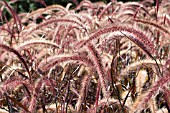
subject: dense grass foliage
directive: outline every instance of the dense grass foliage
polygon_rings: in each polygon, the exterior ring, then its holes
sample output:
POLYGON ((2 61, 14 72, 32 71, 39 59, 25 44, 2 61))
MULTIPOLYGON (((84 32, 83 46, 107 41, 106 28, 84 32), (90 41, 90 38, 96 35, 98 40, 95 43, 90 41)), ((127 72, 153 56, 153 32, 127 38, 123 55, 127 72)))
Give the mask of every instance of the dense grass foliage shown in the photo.
POLYGON ((122 2, 114 0, 110 2, 93 2, 86 0, 82 1, 72 0, 65 6, 57 5, 46 5, 46 1, 40 0, 36 0, 44 6, 36 10, 21 12, 19 14, 11 4, 18 1, 12 0, 7 2, 3 0, 0 3, 0 20, 2 25, 0 27, 0 112, 7 113, 13 113, 17 112, 24 113, 110 113, 166 113, 170 112, 170 91, 169 87, 170 77, 170 61, 169 57, 170 43, 170 3, 166 0, 158 1, 146 0, 138 2, 122 2), (7 15, 3 14, 5 10, 12 17, 9 21, 7 15))

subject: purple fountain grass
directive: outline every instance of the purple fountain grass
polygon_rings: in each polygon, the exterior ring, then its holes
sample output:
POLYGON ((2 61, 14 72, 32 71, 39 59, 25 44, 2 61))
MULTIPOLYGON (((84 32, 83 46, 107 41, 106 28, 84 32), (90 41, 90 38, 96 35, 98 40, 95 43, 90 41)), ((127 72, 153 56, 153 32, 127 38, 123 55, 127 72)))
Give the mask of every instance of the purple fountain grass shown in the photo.
POLYGON ((28 31, 30 32, 26 34, 23 36, 27 36, 31 34, 33 33, 31 32, 35 32, 33 31, 43 28, 45 26, 50 25, 48 24, 59 23, 59 22, 62 23, 60 22, 67 24, 65 23, 75 24, 82 28, 85 28, 83 24, 77 21, 69 19, 61 18, 63 19, 55 19, 49 20, 45 22, 42 23, 34 28, 30 31, 28 31))
POLYGON ((30 100, 28 110, 31 112, 35 112, 36 111, 37 103, 37 98, 35 94, 33 95, 32 95, 30 100))
POLYGON ((107 5, 102 11, 99 15, 98 18, 100 20, 105 12, 106 12, 109 7, 111 7, 112 3, 111 1, 108 5, 107 3, 107 5))
POLYGON ((18 31, 21 31, 22 27, 21 21, 17 14, 15 12, 9 5, 5 0, 2 1, 2 3, 7 7, 7 11, 8 9, 10 14, 11 13, 14 19, 16 25, 18 29, 18 31))
POLYGON ((28 85, 29 85, 29 82, 25 80, 23 80, 19 78, 15 79, 17 78, 13 79, 12 79, 5 81, 5 84, 4 82, 0 88, 1 90, 1 98, 3 94, 9 90, 14 90, 14 89, 19 87, 23 85, 23 84, 28 85))
MULTIPOLYGON (((102 107, 107 105, 109 102, 110 106, 112 104, 117 105, 119 103, 118 100, 116 100, 114 98, 107 100, 108 99, 103 99, 99 101, 99 104, 97 108, 95 107, 97 106, 91 106, 90 110, 89 108, 87 112, 88 113, 93 113, 97 110, 95 109, 99 109, 101 107, 102 109, 102 107)), ((121 109, 119 108, 121 107, 117 106, 116 105, 117 109, 121 109)), ((125 106, 126 109, 128 109, 128 106, 125 106)), ((125 111, 125 113, 127 112, 129 111, 125 111)), ((120 112, 120 111, 119 110, 119 112, 120 112)))
POLYGON ((29 48, 30 46, 41 45, 48 45, 53 47, 59 49, 59 46, 54 43, 47 40, 33 39, 34 40, 24 41, 26 42, 19 44, 21 45, 18 45, 15 47, 17 51, 20 51, 26 48, 29 48))
POLYGON ((167 88, 169 87, 163 86, 163 88, 162 88, 164 92, 164 96, 165 100, 168 105, 169 109, 170 107, 170 99, 169 94, 170 96, 170 90, 167 88))
POLYGON ((21 61, 24 65, 27 72, 31 80, 31 75, 27 64, 23 57, 22 57, 18 51, 11 47, 7 46, 3 44, 0 44, 0 48, 5 49, 7 51, 14 53, 21 61))
POLYGON ((99 2, 94 3, 88 0, 83 0, 79 4, 77 0, 71 0, 75 5, 68 3, 66 7, 58 5, 46 6, 44 0, 41 0, 45 7, 37 10, 22 14, 16 14, 12 6, 17 0, 10 2, 3 0, 0 7, 0 19, 2 22, 0 29, 0 50, 1 54, 0 59, 0 112, 6 110, 8 113, 14 111, 24 113, 29 112, 33 113, 38 112, 46 112, 77 113, 81 112, 100 113, 104 112, 111 113, 120 113, 137 112, 142 113, 148 111, 152 113, 163 110, 168 111, 170 106, 169 96, 170 66, 169 54, 170 50, 169 45, 170 27, 169 12, 170 6, 167 0, 161 1, 157 1, 147 0, 139 2, 119 2, 116 0, 112 0, 109 3, 99 2), (4 15, 4 7, 12 15, 12 19, 8 20, 6 15, 4 15))
POLYGON ((77 49, 81 48, 87 44, 95 39, 97 39, 101 37, 99 36, 109 33, 113 33, 117 36, 126 36, 126 38, 127 38, 133 42, 137 45, 149 55, 150 54, 154 54, 156 51, 153 43, 150 39, 150 38, 146 36, 143 32, 136 30, 132 28, 130 28, 119 26, 110 26, 112 27, 108 27, 97 30, 96 32, 91 34, 88 39, 79 44, 77 48, 76 46, 77 49))
POLYGON ((89 85, 91 78, 91 76, 85 75, 82 81, 82 83, 79 97, 76 104, 76 108, 77 112, 80 112, 81 110, 81 106, 86 97, 89 85))
MULTIPOLYGON (((44 87, 48 87, 52 90, 50 90, 53 96, 54 96, 56 95, 55 90, 53 87, 54 86, 56 86, 56 82, 50 78, 47 78, 46 76, 44 77, 43 77, 35 82, 35 84, 32 84, 31 90, 30 88, 29 91, 30 92, 32 93, 28 95, 30 95, 29 101, 30 100, 27 104, 28 107, 29 105, 28 109, 30 112, 34 112, 36 111, 37 103, 38 102, 37 98, 40 97, 40 89, 42 89, 44 87)), ((23 103, 25 106, 24 101, 27 101, 27 99, 25 100, 23 100, 23 103)))
MULTIPOLYGON (((147 93, 142 96, 143 97, 141 101, 139 102, 140 101, 136 101, 136 104, 135 102, 132 108, 132 111, 135 111, 140 110, 140 111, 144 108, 147 103, 151 98, 153 96, 159 91, 159 88, 164 88, 166 85, 170 80, 170 74, 169 70, 166 69, 164 75, 165 76, 160 77, 158 81, 156 81, 153 85, 147 92, 147 93)), ((165 66, 168 65, 170 64, 165 64, 165 66)))
POLYGON ((87 7, 88 8, 93 9, 93 3, 92 5, 91 1, 87 1, 83 0, 76 8, 76 10, 78 10, 83 7, 87 7))
POLYGON ((159 30, 163 31, 163 33, 165 33, 169 35, 170 35, 170 34, 169 30, 164 27, 165 26, 159 25, 157 23, 150 21, 147 20, 146 22, 146 20, 134 19, 135 22, 139 22, 145 24, 153 26, 159 30))
POLYGON ((96 67, 97 73, 98 73, 102 88, 103 94, 104 94, 104 98, 107 98, 107 100, 110 96, 110 92, 108 90, 108 78, 107 80, 106 76, 107 78, 106 73, 103 66, 101 58, 98 52, 94 47, 92 44, 88 44, 88 46, 87 47, 90 52, 92 57, 93 57, 94 65, 96 67))
POLYGON ((65 55, 61 56, 57 55, 49 57, 47 60, 43 60, 39 65, 39 68, 43 70, 47 70, 54 66, 55 65, 59 63, 66 62, 73 60, 74 61, 78 61, 85 65, 86 66, 93 66, 93 61, 90 60, 92 59, 87 58, 89 57, 78 55, 67 55, 69 56, 65 55))

